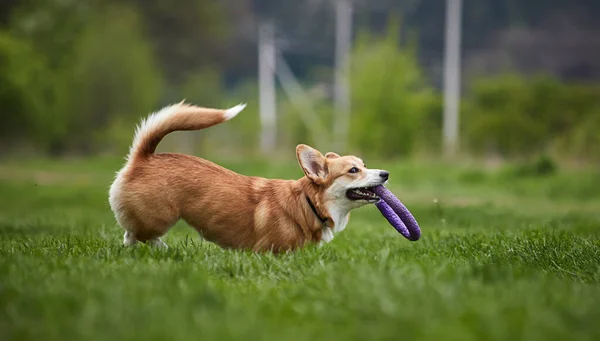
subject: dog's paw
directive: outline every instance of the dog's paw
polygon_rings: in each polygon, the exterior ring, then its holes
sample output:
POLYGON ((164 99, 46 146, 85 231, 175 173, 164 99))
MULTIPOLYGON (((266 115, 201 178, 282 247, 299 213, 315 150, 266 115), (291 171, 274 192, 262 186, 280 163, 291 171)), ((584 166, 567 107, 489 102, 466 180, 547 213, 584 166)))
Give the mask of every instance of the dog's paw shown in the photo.
POLYGON ((126 247, 132 246, 136 244, 137 242, 137 241, 133 235, 133 234, 127 231, 128 232, 125 232, 123 239, 123 246, 126 247))
POLYGON ((156 247, 160 249, 164 249, 166 250, 168 249, 168 245, 161 240, 160 238, 156 238, 148 241, 147 244, 153 247, 156 247))

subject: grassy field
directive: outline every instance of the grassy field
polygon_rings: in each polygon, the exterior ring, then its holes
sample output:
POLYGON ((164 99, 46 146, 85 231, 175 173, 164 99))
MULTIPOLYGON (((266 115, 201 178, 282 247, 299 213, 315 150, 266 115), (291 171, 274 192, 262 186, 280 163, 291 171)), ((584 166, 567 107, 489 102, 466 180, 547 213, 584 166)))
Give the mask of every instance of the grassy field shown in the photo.
MULTIPOLYGON (((168 252, 141 246, 130 249, 121 248, 122 230, 115 224, 107 202, 107 189, 122 160, 6 161, 0 164, 0 339, 13 340, 463 340, 600 340, 600 172, 560 173, 540 178, 510 169, 489 171, 435 164, 367 163, 391 171, 390 188, 406 203, 422 226, 423 239, 412 244, 400 236, 372 206, 354 212, 348 228, 326 247, 309 247, 296 253, 278 256, 224 250, 201 240, 191 228, 179 223, 164 240, 171 246, 168 252)), ((295 178, 302 174, 293 162, 272 165, 262 162, 243 163, 229 162, 224 165, 249 175, 295 178)))

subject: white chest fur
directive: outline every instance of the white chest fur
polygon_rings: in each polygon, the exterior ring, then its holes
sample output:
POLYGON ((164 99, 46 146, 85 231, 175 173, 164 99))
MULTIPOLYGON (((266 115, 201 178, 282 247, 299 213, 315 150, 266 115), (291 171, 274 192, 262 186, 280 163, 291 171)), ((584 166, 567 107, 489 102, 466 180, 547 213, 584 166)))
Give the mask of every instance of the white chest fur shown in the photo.
POLYGON ((345 229, 349 219, 349 211, 351 210, 338 205, 332 204, 327 207, 330 216, 334 223, 333 229, 325 226, 323 228, 321 244, 330 242, 334 238, 334 234, 342 231, 345 229))

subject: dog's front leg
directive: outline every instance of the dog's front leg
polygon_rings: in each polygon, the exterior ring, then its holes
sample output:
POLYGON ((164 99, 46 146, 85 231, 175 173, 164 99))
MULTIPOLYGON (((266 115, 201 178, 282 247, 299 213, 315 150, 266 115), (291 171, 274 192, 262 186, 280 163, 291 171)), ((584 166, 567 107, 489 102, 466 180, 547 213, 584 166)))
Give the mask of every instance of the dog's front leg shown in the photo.
POLYGON ((334 237, 334 235, 330 227, 324 226, 322 229, 321 242, 320 240, 319 246, 321 246, 325 244, 330 242, 334 237))

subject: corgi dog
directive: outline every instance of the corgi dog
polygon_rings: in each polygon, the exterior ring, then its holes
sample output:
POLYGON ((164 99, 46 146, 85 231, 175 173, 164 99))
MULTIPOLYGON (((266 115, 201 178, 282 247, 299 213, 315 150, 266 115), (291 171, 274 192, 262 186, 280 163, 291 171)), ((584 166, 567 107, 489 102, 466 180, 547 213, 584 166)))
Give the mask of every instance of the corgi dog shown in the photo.
POLYGON ((232 119, 246 107, 244 103, 225 110, 206 108, 181 102, 164 108, 150 115, 138 125, 125 165, 118 173, 109 190, 109 203, 119 225, 125 230, 123 245, 130 246, 140 242, 161 247, 168 247, 160 238, 181 218, 199 232, 203 238, 222 247, 279 253, 295 250, 310 243, 325 243, 331 241, 335 234, 345 230, 351 210, 381 200, 368 188, 386 183, 390 173, 379 169, 368 169, 361 159, 355 156, 341 156, 333 152, 323 154, 310 146, 301 144, 296 147, 296 158, 305 176, 297 180, 270 179, 239 174, 207 160, 193 156, 173 153, 154 153, 158 144, 169 132, 204 129, 232 119))

